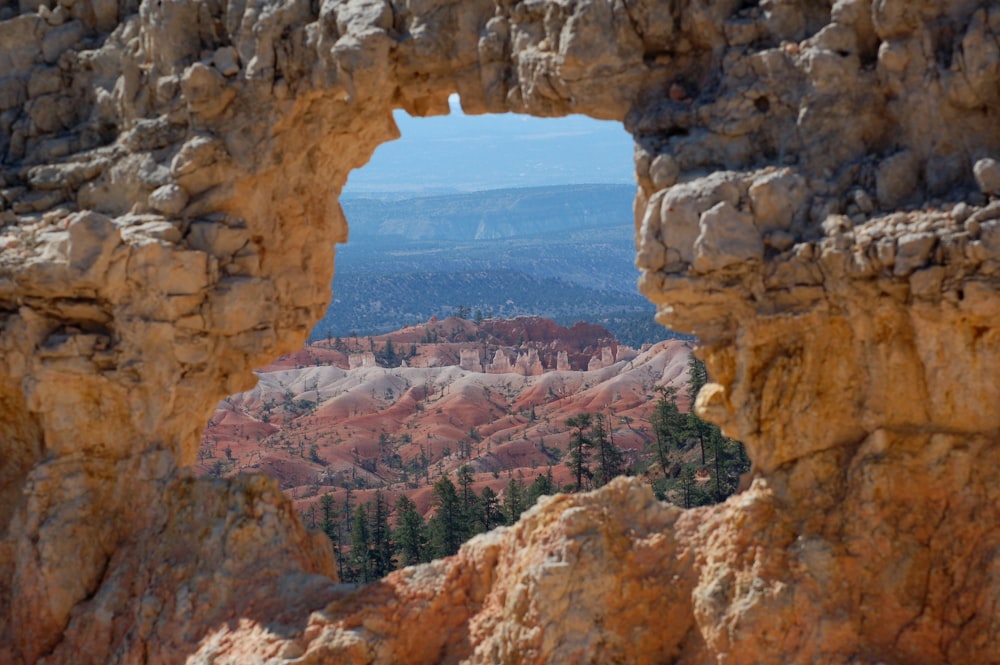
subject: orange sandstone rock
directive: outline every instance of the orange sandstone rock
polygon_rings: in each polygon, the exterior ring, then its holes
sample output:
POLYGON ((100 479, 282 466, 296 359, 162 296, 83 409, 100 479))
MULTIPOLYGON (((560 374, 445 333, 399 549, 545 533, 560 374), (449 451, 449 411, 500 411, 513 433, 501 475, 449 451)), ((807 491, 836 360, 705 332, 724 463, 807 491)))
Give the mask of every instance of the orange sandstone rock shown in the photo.
POLYGON ((677 2, 361 2, 231 4, 78 0, 51 8, 30 2, 0 5, 0 580, 0 663, 413 663, 464 662, 998 663, 997 474, 1000 222, 990 166, 999 156, 1000 13, 988 3, 908 1, 677 2), (625 479, 593 494, 549 500, 515 526, 477 538, 454 558, 399 572, 363 590, 335 584, 328 548, 299 524, 286 500, 266 480, 194 481, 183 468, 194 460, 199 434, 218 398, 253 385, 252 369, 298 347, 327 304, 336 242, 347 239, 347 224, 335 199, 350 170, 365 163, 377 145, 398 136, 390 111, 442 114, 455 91, 468 112, 579 113, 623 122, 636 139, 636 237, 641 289, 658 307, 660 322, 699 336, 714 383, 702 392, 699 409, 747 444, 755 465, 750 489, 720 506, 682 513, 625 479), (699 94, 690 104, 670 103, 670 83, 679 79, 699 94))

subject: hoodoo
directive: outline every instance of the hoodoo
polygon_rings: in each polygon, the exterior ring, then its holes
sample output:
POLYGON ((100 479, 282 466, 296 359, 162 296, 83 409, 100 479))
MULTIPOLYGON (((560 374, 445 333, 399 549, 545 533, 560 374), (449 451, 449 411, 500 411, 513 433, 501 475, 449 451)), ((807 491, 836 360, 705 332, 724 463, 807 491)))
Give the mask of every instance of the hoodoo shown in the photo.
POLYGON ((0 0, 0 663, 572 663, 1000 663, 1000 374, 1000 6, 973 0, 462 0, 362 0, 219 2, 212 0, 0 0), (207 418, 220 397, 252 386, 252 369, 300 346, 328 303, 335 244, 348 236, 337 197, 348 174, 397 133, 391 113, 444 114, 455 92, 468 113, 584 114, 622 122, 635 139, 637 256, 643 293, 657 304, 661 323, 698 336, 714 383, 701 390, 697 408, 747 445, 755 466, 747 490, 718 506, 684 511, 659 503, 638 481, 620 480, 597 492, 545 500, 515 525, 471 540, 455 557, 400 571, 363 589, 336 584, 329 543, 304 529, 275 485, 266 479, 196 480, 188 472, 207 418))

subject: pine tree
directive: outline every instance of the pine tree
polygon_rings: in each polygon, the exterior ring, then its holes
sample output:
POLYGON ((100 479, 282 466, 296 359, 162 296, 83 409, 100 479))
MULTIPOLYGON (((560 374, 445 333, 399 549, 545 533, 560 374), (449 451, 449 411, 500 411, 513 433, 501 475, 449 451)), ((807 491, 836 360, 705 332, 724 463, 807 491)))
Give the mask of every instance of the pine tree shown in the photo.
POLYGON ((519 518, 522 513, 528 506, 526 489, 522 478, 511 478, 504 493, 503 502, 503 507, 508 524, 514 524, 519 518))
POLYGON ((387 339, 386 344, 379 355, 378 359, 385 367, 396 367, 399 363, 399 358, 395 350, 391 339, 387 339))
POLYGON ((741 442, 733 440, 732 442, 735 448, 733 468, 736 474, 736 485, 739 486, 739 479, 740 475, 749 472, 751 468, 751 461, 746 451, 745 445, 741 442))
POLYGON ((459 470, 457 475, 459 496, 465 530, 469 537, 478 532, 479 514, 478 497, 472 487, 474 480, 473 469, 468 465, 463 465, 459 470))
POLYGON ((684 508, 691 508, 694 504, 694 496, 695 482, 693 469, 687 464, 681 472, 680 485, 682 492, 682 504, 684 508))
POLYGON ((337 510, 333 496, 329 494, 325 494, 320 499, 320 511, 321 515, 320 528, 327 536, 331 541, 335 558, 337 562, 339 576, 342 580, 344 576, 343 559, 343 555, 341 545, 341 540, 340 527, 337 514, 337 510))
POLYGON ((488 531, 505 523, 504 515, 500 505, 499 497, 493 489, 486 485, 482 491, 478 501, 479 507, 479 525, 482 531, 488 531))
POLYGON ((750 470, 750 462, 742 443, 725 437, 716 426, 712 434, 711 445, 713 452, 714 481, 713 485, 715 501, 722 501, 736 492, 739 486, 740 475, 750 470))
POLYGON ((368 523, 368 513, 365 505, 359 504, 355 511, 351 533, 351 563, 352 581, 366 583, 373 580, 370 555, 371 540, 368 523))
POLYGON ((689 372, 688 396, 693 404, 702 387, 708 383, 708 376, 706 364, 698 358, 692 353, 689 357, 688 366, 689 372))
POLYGON ((595 414, 594 423, 590 436, 593 445, 597 450, 597 461, 598 467, 595 476, 595 486, 600 487, 607 483, 613 478, 621 474, 624 460, 621 450, 614 445, 604 424, 606 420, 602 414, 595 414))
POLYGON ((395 543, 396 550, 399 556, 399 566, 408 566, 429 561, 426 527, 423 518, 416 509, 416 504, 403 494, 396 503, 397 521, 395 543))
POLYGON ((320 499, 319 503, 320 507, 320 529, 328 536, 332 543, 336 543, 339 538, 335 501, 332 495, 328 494, 324 494, 320 499))
POLYGON ((353 525, 353 511, 352 506, 353 492, 351 487, 347 486, 345 489, 345 496, 342 511, 343 509, 344 524, 347 532, 351 533, 353 525))
POLYGON ((695 403, 697 396, 701 389, 708 381, 707 369, 704 362, 699 359, 692 353, 689 357, 689 381, 687 393, 689 398, 690 407, 688 413, 688 429, 698 440, 700 448, 702 465, 706 465, 706 442, 713 441, 714 432, 712 431, 713 427, 717 430, 718 428, 705 421, 698 416, 695 409, 695 403))
POLYGON ((434 556, 439 557, 454 555, 466 538, 461 503, 455 486, 447 476, 442 476, 434 485, 436 511, 429 524, 431 547, 434 556))
POLYGON ((394 438, 383 430, 379 435, 378 447, 379 457, 383 463, 388 466, 395 452, 395 448, 396 442, 394 438))
POLYGON ((551 476, 551 468, 550 466, 546 475, 538 474, 536 478, 527 489, 527 500, 529 505, 534 505, 541 496, 555 494, 558 490, 551 476))
POLYGON ((680 412, 676 403, 676 397, 677 389, 672 386, 658 386, 654 389, 661 394, 650 418, 650 422, 654 435, 654 442, 658 458, 665 478, 669 476, 668 463, 668 455, 672 447, 680 448, 681 436, 686 424, 685 418, 680 412))
POLYGON ((583 431, 590 427, 592 415, 588 413, 584 413, 566 420, 566 425, 576 430, 571 437, 570 446, 570 467, 576 479, 576 492, 582 491, 584 477, 590 478, 591 473, 589 464, 590 458, 590 449, 593 444, 583 431))
POLYGON ((371 510, 370 535, 371 540, 370 557, 371 561, 370 568, 374 580, 385 576, 394 569, 392 533, 389 524, 389 505, 381 490, 375 490, 374 503, 371 510))
POLYGON ((706 450, 707 446, 706 443, 712 441, 713 429, 714 426, 701 418, 697 414, 693 409, 688 412, 686 425, 689 433, 697 439, 700 448, 701 458, 701 463, 703 466, 707 463, 706 450))

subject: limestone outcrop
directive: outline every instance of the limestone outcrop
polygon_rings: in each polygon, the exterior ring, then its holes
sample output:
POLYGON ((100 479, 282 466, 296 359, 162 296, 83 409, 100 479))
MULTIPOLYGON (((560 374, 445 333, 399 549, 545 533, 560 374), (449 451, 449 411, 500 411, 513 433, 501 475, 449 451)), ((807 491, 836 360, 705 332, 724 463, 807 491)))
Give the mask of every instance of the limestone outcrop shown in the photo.
POLYGON ((207 0, 0 0, 0 573, 0 661, 8 663, 374 662, 1000 663, 998 512, 1000 192, 1000 8, 978 0, 579 0, 388 0, 216 2, 207 0), (453 559, 396 573, 383 583, 357 590, 334 584, 328 547, 304 530, 277 489, 263 480, 206 481, 189 478, 200 431, 219 398, 252 385, 251 369, 299 346, 329 299, 335 244, 348 236, 336 197, 350 170, 363 165, 378 144, 396 137, 392 108, 420 115, 446 113, 454 91, 468 112, 579 113, 623 122, 636 139, 636 239, 642 291, 657 305, 661 322, 699 336, 714 383, 702 390, 697 407, 746 444, 756 465, 748 489, 721 506, 680 513, 626 480, 595 494, 549 500, 513 527, 472 541, 453 559))

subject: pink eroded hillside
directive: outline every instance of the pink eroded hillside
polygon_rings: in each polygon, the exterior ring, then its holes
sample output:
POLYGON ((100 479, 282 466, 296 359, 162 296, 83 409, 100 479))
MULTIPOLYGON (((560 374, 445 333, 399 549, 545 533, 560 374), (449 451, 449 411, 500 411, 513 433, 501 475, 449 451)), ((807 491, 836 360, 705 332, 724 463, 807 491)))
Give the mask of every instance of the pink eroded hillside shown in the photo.
POLYGON ((351 338, 318 342, 260 369, 258 386, 220 402, 203 436, 199 471, 207 475, 230 475, 242 472, 258 472, 276 478, 304 512, 321 494, 342 494, 349 486, 363 502, 376 487, 410 495, 425 512, 429 507, 433 480, 468 463, 475 472, 477 492, 486 484, 501 492, 510 477, 521 476, 528 482, 550 469, 558 485, 571 482, 565 456, 570 432, 564 421, 582 412, 607 415, 616 444, 634 457, 653 439, 648 420, 656 399, 655 386, 675 385, 684 396, 691 343, 671 339, 637 351, 617 344, 605 329, 585 324, 566 329, 544 319, 475 322, 458 319, 433 321, 374 338, 351 338), (513 365, 519 356, 526 358, 533 348, 539 365, 502 372, 482 370, 501 352, 513 365), (375 355, 382 362, 389 340, 402 367, 372 366, 375 355), (560 351, 565 351, 570 369, 555 369, 560 351), (467 367, 476 350, 484 368, 467 367), (459 366, 464 350, 466 367, 459 366))

